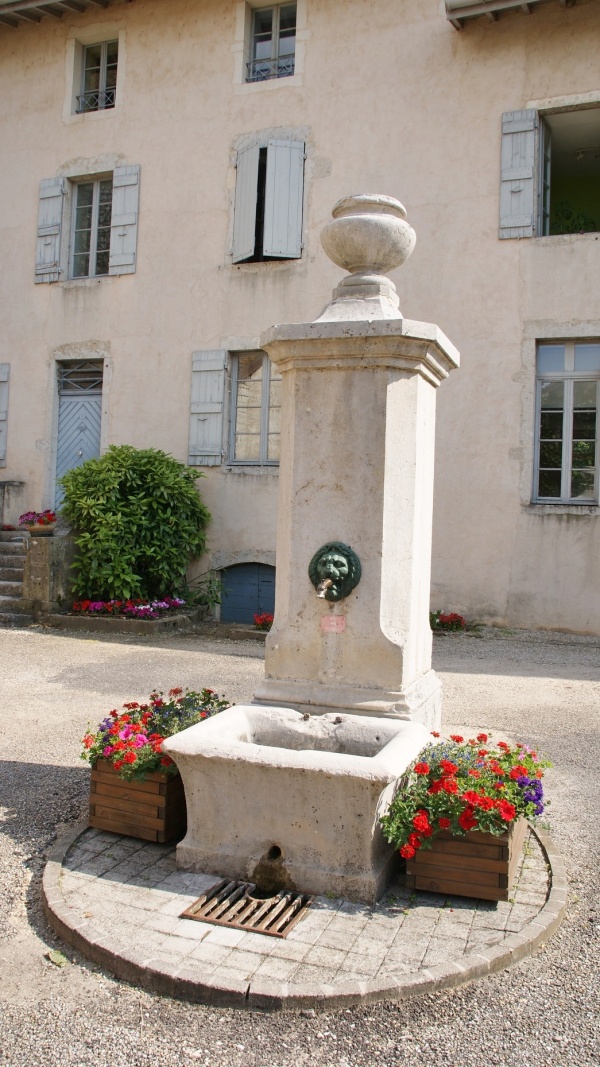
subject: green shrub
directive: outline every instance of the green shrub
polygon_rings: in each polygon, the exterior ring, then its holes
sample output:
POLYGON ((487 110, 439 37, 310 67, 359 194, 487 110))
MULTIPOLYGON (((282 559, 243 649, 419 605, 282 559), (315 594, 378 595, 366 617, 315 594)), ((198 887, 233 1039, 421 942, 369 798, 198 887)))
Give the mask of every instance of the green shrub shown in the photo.
POLYGON ((64 475, 60 482, 64 490, 63 513, 73 524, 78 553, 74 566, 73 591, 81 596, 100 599, 153 598, 176 592, 183 588, 189 557, 201 555, 205 546, 205 530, 211 516, 198 495, 195 483, 199 475, 162 451, 153 449, 140 450, 124 445, 110 447, 102 457, 88 461, 64 475))

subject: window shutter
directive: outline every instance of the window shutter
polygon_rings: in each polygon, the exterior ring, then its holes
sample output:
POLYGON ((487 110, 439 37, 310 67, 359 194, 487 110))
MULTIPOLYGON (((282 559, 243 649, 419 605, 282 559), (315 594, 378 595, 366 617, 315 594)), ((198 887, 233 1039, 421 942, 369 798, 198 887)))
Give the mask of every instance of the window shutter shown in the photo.
POLYGON ((302 247, 302 215, 303 197, 304 143, 300 142, 274 140, 268 142, 263 250, 263 254, 280 258, 300 258, 302 247))
POLYGON ((504 113, 502 123, 501 168, 500 213, 500 238, 511 238, 530 237, 535 235, 536 210, 536 188, 535 175, 539 120, 537 111, 529 109, 504 113))
POLYGON ((7 428, 8 400, 8 385, 10 364, 1 362, 0 367, 0 467, 6 467, 7 428))
POLYGON ((136 271, 136 254, 139 204, 139 183, 140 169, 139 164, 115 168, 113 175, 113 189, 109 269, 109 275, 131 274, 136 271))
POLYGON ((60 251, 63 208, 63 200, 66 189, 65 178, 51 178, 40 181, 35 283, 59 281, 60 269, 60 251))
POLYGON ((222 461, 223 425, 223 412, 227 358, 227 350, 207 350, 193 353, 189 454, 189 466, 209 466, 220 465, 222 461))
POLYGON ((233 241, 232 256, 234 263, 247 259, 253 255, 255 250, 255 240, 259 159, 260 149, 257 143, 238 151, 235 195, 233 241))

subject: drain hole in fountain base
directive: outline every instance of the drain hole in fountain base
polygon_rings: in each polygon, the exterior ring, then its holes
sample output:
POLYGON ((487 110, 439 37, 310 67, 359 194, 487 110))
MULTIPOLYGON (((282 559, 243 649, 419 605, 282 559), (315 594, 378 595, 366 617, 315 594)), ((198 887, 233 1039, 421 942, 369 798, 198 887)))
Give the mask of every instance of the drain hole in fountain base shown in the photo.
POLYGON ((269 850, 267 854, 267 859, 271 861, 277 860, 281 858, 282 854, 282 849, 277 845, 273 845, 269 850))
POLYGON ((181 914, 181 918, 193 919, 207 923, 284 938, 309 907, 314 898, 307 894, 283 890, 275 894, 258 890, 255 884, 224 879, 205 893, 181 914))

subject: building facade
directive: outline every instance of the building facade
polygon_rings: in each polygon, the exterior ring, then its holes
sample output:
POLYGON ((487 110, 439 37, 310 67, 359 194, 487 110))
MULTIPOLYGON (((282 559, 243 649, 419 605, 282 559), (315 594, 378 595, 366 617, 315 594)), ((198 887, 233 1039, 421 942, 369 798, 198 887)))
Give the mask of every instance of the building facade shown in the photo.
MULTIPOLYGON (((395 278, 405 316, 438 323, 461 351, 462 368, 439 390, 431 604, 488 623, 600 633, 600 548, 597 414, 600 372, 600 0, 514 2, 510 0, 343 0, 274 5, 236 0, 0 0, 1 192, 0 481, 4 486, 4 522, 14 522, 20 511, 59 503, 55 481, 61 473, 113 443, 163 449, 198 468, 202 496, 213 515, 207 553, 195 569, 228 572, 224 617, 246 618, 272 604, 278 475, 279 379, 259 345, 260 333, 274 323, 310 320, 317 316, 341 275, 320 249, 319 234, 336 200, 352 192, 382 192, 400 198, 417 233, 417 251, 395 278)), ((331 412, 323 396, 323 418, 352 418, 352 412, 331 412)), ((331 539, 344 538, 332 515, 331 539)))

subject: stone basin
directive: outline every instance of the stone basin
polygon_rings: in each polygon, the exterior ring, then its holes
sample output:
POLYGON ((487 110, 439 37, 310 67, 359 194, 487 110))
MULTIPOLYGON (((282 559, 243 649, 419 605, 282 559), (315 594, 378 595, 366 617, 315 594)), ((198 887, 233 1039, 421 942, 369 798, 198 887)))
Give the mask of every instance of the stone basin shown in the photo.
POLYGON ((162 748, 175 760, 183 778, 188 812, 188 832, 177 848, 178 867, 252 881, 265 892, 288 888, 313 893, 331 893, 349 900, 373 902, 381 895, 390 875, 395 853, 382 836, 378 820, 392 798, 394 783, 430 738, 427 729, 419 723, 339 713, 310 716, 288 708, 239 704, 168 739, 162 748))

